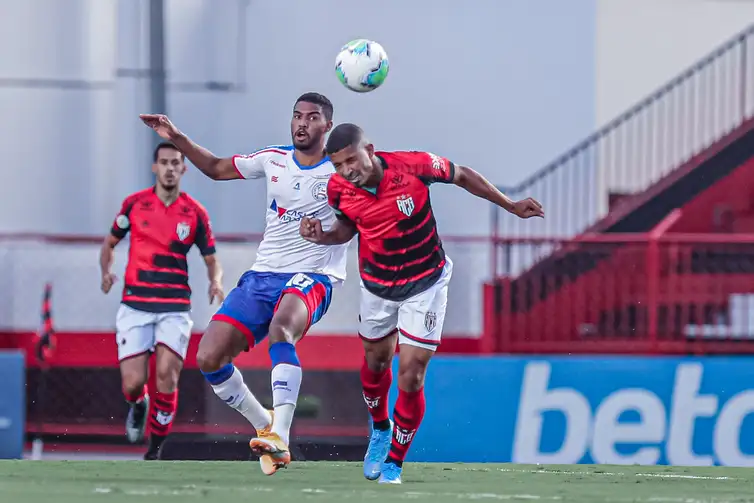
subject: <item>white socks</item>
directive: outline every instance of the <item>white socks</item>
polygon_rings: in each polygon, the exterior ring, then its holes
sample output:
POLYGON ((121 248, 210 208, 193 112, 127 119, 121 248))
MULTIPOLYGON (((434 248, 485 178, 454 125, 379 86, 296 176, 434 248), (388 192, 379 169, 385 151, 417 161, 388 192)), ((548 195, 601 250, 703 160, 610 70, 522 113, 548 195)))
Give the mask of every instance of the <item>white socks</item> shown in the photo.
POLYGON ((239 370, 234 367, 233 372, 228 379, 220 383, 211 385, 216 395, 231 407, 238 411, 252 424, 257 431, 269 426, 272 421, 270 413, 264 408, 247 387, 239 370))
POLYGON ((272 370, 271 377, 273 400, 275 416, 272 432, 277 434, 288 446, 289 442, 290 430, 299 393, 302 379, 302 371, 299 366, 286 363, 279 363, 272 370))

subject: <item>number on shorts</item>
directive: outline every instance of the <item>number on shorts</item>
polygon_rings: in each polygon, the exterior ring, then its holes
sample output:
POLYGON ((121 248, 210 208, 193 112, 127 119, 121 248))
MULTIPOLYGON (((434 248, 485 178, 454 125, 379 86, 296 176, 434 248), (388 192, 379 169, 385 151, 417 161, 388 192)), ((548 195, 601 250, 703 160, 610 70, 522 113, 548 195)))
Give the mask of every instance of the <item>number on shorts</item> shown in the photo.
POLYGON ((300 273, 298 273, 292 277, 287 284, 287 286, 291 286, 301 290, 304 290, 314 284, 315 281, 307 275, 300 273))

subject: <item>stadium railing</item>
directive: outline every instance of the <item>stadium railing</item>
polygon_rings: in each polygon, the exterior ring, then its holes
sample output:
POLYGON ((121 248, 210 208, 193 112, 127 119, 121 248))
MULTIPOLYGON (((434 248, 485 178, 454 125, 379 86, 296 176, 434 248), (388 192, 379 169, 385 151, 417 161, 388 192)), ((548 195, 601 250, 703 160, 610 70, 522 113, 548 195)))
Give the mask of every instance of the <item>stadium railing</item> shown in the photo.
POLYGON ((754 353, 754 234, 702 234, 662 233, 661 229, 652 233, 584 235, 573 239, 525 238, 497 239, 497 280, 487 285, 485 296, 487 307, 485 330, 493 338, 493 352, 516 353, 536 353, 721 354, 754 353))
POLYGON ((641 192, 739 127, 754 116, 754 24, 723 44, 622 114, 517 185, 509 187, 507 192, 515 199, 532 196, 547 203, 548 218, 533 225, 529 222, 506 218, 495 208, 493 215, 492 236, 532 236, 567 237, 582 232, 608 212, 611 199, 641 192))

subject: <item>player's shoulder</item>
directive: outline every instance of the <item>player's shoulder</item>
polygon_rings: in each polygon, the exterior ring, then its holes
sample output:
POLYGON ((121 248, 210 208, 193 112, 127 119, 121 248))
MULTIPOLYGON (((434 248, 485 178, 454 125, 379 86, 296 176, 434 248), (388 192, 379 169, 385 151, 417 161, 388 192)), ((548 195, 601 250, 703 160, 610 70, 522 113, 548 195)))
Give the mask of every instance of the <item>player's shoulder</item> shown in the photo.
POLYGON ((154 187, 150 187, 130 194, 125 197, 123 201, 123 206, 132 206, 141 200, 151 198, 154 194, 154 187))
POLYGON ((207 214, 206 208, 196 199, 187 193, 182 191, 179 196, 179 202, 185 207, 198 213, 203 214, 207 214))
POLYGON ((431 156, 428 152, 422 151, 391 151, 389 152, 379 151, 374 153, 386 162, 390 168, 408 168, 420 164, 425 164, 431 156))
POLYGON ((271 145, 254 151, 246 155, 248 157, 265 156, 272 157, 279 156, 286 157, 290 155, 294 150, 294 145, 271 145))

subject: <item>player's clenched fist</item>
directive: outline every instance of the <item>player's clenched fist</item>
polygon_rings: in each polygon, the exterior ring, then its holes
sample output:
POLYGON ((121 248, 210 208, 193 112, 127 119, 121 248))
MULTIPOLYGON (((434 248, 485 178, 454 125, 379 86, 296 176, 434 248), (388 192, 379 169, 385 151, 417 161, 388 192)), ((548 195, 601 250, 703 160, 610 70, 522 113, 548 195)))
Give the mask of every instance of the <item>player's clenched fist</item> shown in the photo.
POLYGON ((147 126, 151 128, 161 137, 169 141, 173 140, 180 135, 180 131, 178 129, 170 120, 166 115, 158 114, 141 114, 140 118, 147 126))
POLYGON ((300 223, 300 235, 306 240, 314 243, 318 243, 322 240, 324 232, 323 231, 321 222, 318 218, 304 217, 300 223))
POLYGON ((101 284, 101 289, 106 295, 110 291, 117 278, 115 275, 116 274, 109 273, 102 275, 101 284))
POLYGON ((544 217, 544 211, 540 203, 532 198, 527 198, 517 202, 514 205, 512 213, 524 219, 532 217, 544 217))

